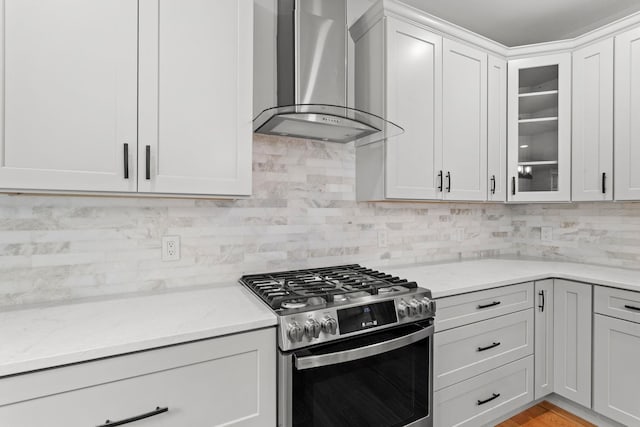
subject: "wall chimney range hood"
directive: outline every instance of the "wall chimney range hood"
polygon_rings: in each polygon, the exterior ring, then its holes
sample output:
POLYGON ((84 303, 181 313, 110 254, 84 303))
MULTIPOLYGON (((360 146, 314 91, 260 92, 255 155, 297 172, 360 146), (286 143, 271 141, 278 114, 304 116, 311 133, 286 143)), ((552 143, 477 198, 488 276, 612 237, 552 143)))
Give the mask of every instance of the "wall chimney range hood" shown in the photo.
POLYGON ((254 132, 259 133, 343 143, 355 141, 357 146, 367 145, 403 133, 403 129, 395 124, 373 114, 347 107, 347 13, 345 0, 278 0, 277 71, 277 106, 265 110, 254 119, 254 132))

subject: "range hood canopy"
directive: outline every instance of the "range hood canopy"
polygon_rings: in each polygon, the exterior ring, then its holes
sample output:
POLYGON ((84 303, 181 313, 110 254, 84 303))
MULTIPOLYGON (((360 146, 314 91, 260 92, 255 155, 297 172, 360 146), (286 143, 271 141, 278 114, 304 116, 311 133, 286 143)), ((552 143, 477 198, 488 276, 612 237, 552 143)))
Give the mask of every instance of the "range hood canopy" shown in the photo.
POLYGON ((399 126, 373 114, 347 107, 347 17, 345 0, 278 0, 277 69, 277 106, 265 110, 254 119, 254 132, 259 133, 343 143, 356 141, 356 146, 366 145, 402 134, 404 130, 399 126))
POLYGON ((258 133, 291 137, 312 139, 340 143, 347 143, 356 140, 356 146, 363 146, 402 134, 404 130, 400 127, 375 115, 351 108, 324 104, 298 104, 288 106, 276 107, 265 110, 254 120, 254 131, 258 133))

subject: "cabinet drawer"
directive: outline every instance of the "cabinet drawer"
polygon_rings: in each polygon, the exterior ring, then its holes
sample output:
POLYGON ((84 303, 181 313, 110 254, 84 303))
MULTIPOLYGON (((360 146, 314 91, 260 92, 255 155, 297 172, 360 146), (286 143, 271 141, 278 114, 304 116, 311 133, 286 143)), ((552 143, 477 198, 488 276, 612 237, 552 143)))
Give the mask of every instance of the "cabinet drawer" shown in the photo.
POLYGON ((273 329, 253 332, 97 361, 1 379, 0 394, 5 398, 13 394, 21 399, 20 390, 29 389, 41 394, 40 383, 45 391, 52 380, 67 388, 71 382, 76 382, 74 388, 0 406, 0 425, 4 427, 42 426, 63 427, 76 427, 97 426, 150 413, 161 407, 169 410, 136 422, 135 426, 152 426, 156 427, 222 425, 232 424, 237 426, 256 427, 275 424, 275 338, 273 329), (105 382, 104 376, 120 379, 105 382), (139 371, 131 376, 129 369, 139 371))
POLYGON ((434 395, 434 426, 442 427, 461 426, 476 426, 485 424, 526 404, 533 401, 533 355, 524 358, 452 386, 438 391, 434 395))
POLYGON ((511 314, 434 334, 434 389, 438 390, 500 366, 527 356, 533 354, 533 309, 511 314))
POLYGON ((443 298, 437 300, 437 311, 435 319, 435 328, 436 332, 460 326, 519 311, 533 307, 533 282, 497 288, 488 290, 443 298))
POLYGON ((630 321, 640 323, 640 292, 636 292, 600 286, 595 286, 594 300, 594 311, 597 313, 630 321))

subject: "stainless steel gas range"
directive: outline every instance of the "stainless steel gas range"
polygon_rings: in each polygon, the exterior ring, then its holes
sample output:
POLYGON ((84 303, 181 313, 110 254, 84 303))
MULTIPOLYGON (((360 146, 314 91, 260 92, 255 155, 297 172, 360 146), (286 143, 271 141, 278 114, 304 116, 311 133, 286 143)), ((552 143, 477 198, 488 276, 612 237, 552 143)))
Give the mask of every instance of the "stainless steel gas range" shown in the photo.
POLYGON ((332 267, 243 276, 240 281, 271 307, 278 316, 278 427, 369 427, 432 426, 433 319, 436 305, 429 290, 420 288, 415 283, 356 265, 332 267))

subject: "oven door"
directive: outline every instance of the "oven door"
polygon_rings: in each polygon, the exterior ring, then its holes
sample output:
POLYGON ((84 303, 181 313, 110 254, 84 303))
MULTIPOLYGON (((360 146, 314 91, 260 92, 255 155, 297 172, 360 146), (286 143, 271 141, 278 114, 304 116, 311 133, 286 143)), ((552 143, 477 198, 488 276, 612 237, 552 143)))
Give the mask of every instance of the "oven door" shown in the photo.
POLYGON ((280 353, 278 361, 279 401, 278 427, 386 427, 417 426, 432 427, 433 321, 429 320, 341 341, 287 353, 280 353))

